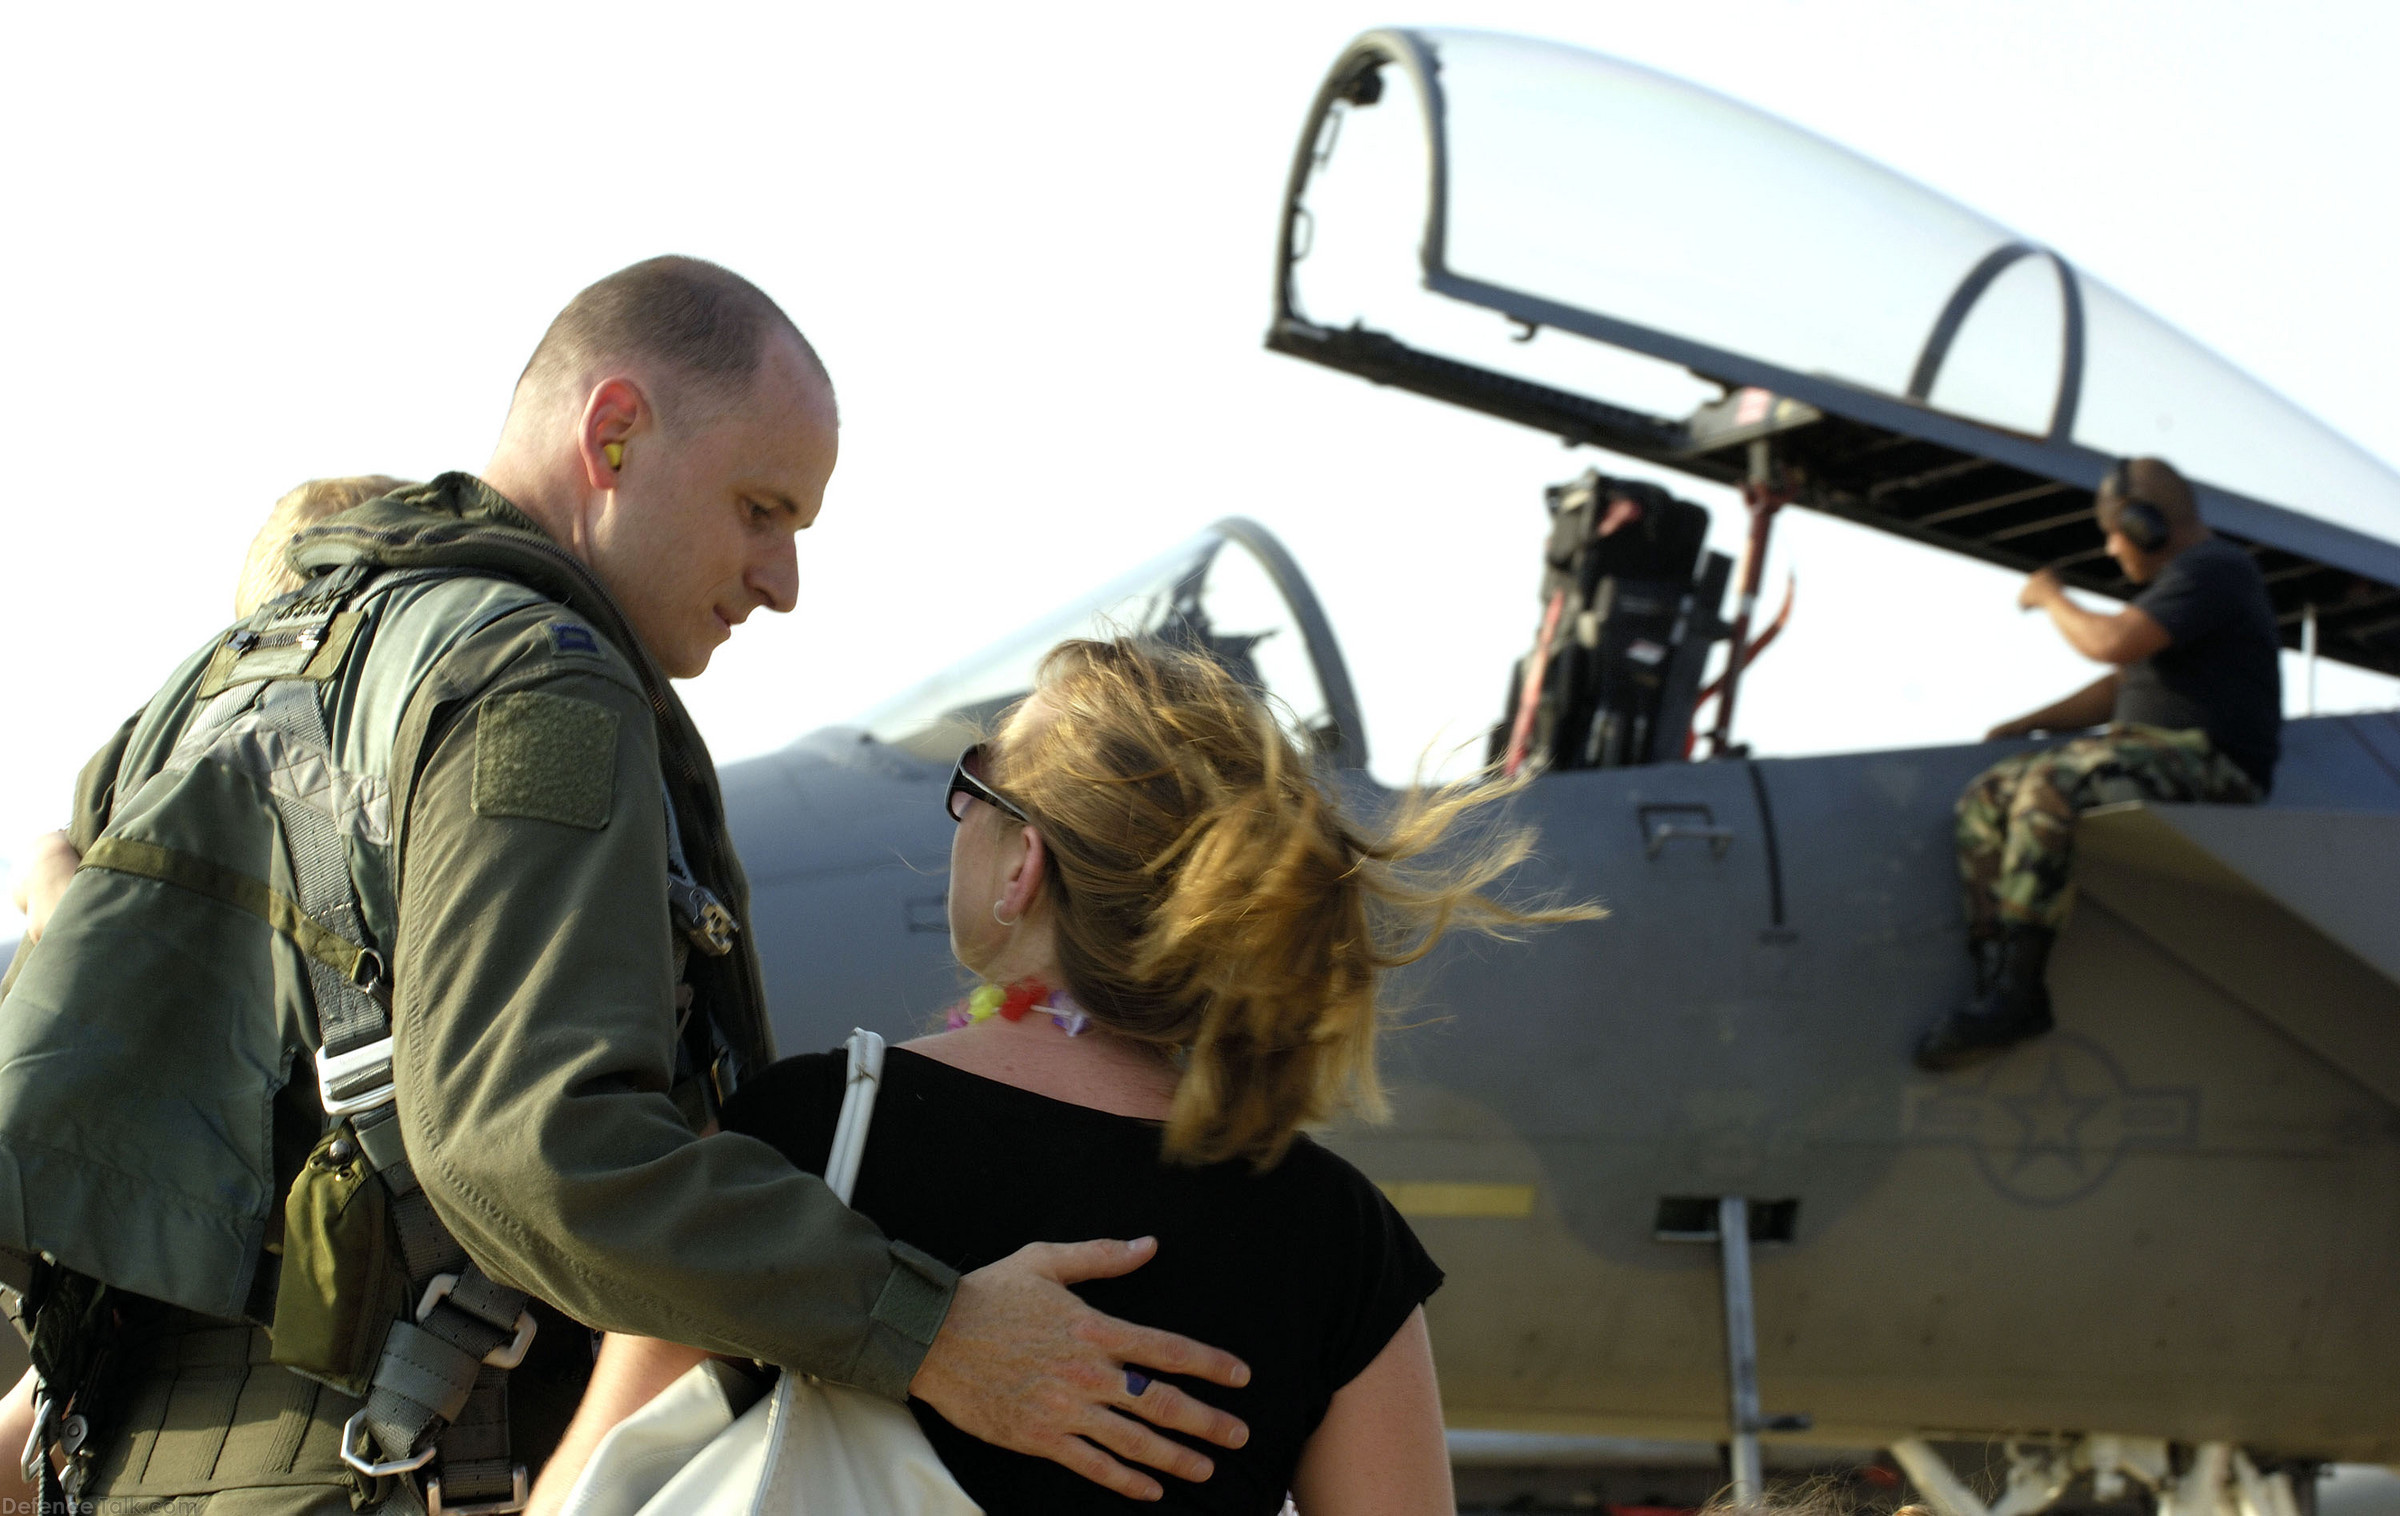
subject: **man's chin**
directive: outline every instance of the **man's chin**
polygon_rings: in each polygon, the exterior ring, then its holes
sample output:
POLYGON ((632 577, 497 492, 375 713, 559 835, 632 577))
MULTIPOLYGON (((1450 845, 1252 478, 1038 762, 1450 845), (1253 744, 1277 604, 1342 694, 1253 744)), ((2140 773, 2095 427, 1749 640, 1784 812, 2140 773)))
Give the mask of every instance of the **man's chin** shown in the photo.
POLYGON ((716 643, 696 641, 678 648, 652 650, 652 660, 669 678, 679 680, 695 678, 704 673, 711 661, 716 643))
POLYGON ((653 659, 672 679, 695 679, 707 670, 717 649, 731 638, 731 628, 720 618, 712 617, 705 629, 697 631, 681 645, 670 649, 653 649, 653 659))

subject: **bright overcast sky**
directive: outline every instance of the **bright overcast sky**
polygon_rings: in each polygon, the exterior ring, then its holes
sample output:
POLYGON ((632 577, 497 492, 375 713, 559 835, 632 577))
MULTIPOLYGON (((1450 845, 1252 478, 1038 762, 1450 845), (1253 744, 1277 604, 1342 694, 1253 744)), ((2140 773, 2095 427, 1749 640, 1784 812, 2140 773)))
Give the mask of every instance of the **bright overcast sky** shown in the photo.
MULTIPOLYGON (((1263 352, 1278 198, 1303 110, 1345 40, 1383 22, 1451 22, 1566 39, 1691 79, 1811 127, 2058 249, 2387 459, 2400 458, 2400 387, 2385 357, 2400 326, 2389 71, 2400 37, 2390 6, 2018 3, 1449 4, 1418 14, 1286 0, 1267 6, 518 6, 36 7, 11 19, 0 114, 8 138, 4 396, 11 489, 0 509, 0 626, 18 675, 0 762, 0 860, 62 818, 79 761, 226 617, 241 552, 270 501, 301 478, 372 470, 417 477, 483 463, 520 364, 555 309, 586 281, 669 249, 722 260, 776 294, 824 352, 844 399, 843 458, 820 526, 803 538, 800 611, 749 625, 686 694, 721 760, 761 751, 860 708, 1230 512, 1280 533, 1315 583, 1351 660, 1381 771, 1489 723, 1532 627, 1542 488, 1605 457, 1263 352)), ((1795 511, 1776 554, 1801 580, 1796 623, 1744 693, 1743 732, 1766 753, 1957 741, 2090 677, 2041 622, 2014 612, 2012 576, 1795 511)), ((2327 678, 2325 704, 2392 704, 2388 681, 2327 678)), ((1727 494, 1689 486, 1731 544, 1739 524, 1727 494)))

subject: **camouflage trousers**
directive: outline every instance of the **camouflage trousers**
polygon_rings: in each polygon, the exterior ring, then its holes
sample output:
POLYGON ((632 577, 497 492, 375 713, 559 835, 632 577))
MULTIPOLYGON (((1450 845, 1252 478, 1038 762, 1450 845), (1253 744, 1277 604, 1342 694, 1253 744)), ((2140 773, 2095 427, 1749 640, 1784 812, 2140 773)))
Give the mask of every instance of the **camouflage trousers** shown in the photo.
POLYGON ((2115 723, 2103 733, 2005 759, 1971 781, 1956 806, 1956 839, 1970 937, 1979 941, 1997 937, 2005 924, 2059 929, 2071 909, 2074 822, 2079 813, 2101 805, 2130 801, 2255 803, 2261 795, 2244 771, 2212 747, 2202 731, 2115 723))

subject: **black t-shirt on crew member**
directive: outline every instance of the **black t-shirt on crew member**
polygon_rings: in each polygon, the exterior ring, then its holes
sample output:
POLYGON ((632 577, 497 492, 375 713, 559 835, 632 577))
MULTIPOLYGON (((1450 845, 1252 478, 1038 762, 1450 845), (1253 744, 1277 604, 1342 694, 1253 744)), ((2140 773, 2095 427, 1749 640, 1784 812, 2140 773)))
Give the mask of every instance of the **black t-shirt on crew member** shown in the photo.
POLYGON ((2132 602, 2167 630, 2170 645, 2154 656, 2123 668, 2114 719, 2173 729, 2200 729, 2265 792, 2278 757, 2282 699, 2276 619, 2262 574, 2249 554, 2225 539, 2211 537, 2176 554, 2132 602))
MULTIPOLYGON (((1006 1451, 960 1432, 919 1401, 910 1406, 944 1463, 991 1516, 1142 1511, 1271 1515, 1280 1509, 1302 1449, 1334 1394, 1376 1358, 1414 1309, 1441 1284, 1442 1275, 1385 1197, 1358 1170, 1303 1135, 1266 1175, 1241 1162, 1194 1168, 1161 1161, 1159 1124, 1053 1100, 895 1048, 890 1052, 852 1204, 885 1230, 964 1272, 998 1260, 1030 1242, 1157 1236, 1158 1254, 1133 1274, 1074 1287, 1093 1308, 1187 1336, 1234 1353, 1252 1368, 1252 1381, 1240 1391, 1177 1377, 1170 1382, 1245 1420, 1252 1437, 1237 1451, 1188 1440, 1214 1460, 1214 1476, 1198 1485, 1162 1475, 1163 1503, 1130 1502, 1048 1461, 1006 1451)), ((835 1053, 785 1059, 744 1084, 723 1113, 724 1128, 767 1141, 800 1168, 822 1173, 842 1097, 847 1059, 835 1053)))

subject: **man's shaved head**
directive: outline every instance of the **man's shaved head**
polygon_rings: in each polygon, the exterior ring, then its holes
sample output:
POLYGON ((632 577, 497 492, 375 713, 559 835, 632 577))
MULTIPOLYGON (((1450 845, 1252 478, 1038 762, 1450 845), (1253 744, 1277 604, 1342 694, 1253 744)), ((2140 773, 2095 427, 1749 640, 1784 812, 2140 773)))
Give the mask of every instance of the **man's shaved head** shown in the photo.
POLYGON ((2172 532, 2188 532, 2200 523, 2193 490, 2186 479, 2168 462, 2152 456, 2128 460, 2121 474, 2114 470, 2096 495, 2095 502, 2099 523, 2104 531, 2116 531, 2121 508, 2128 499, 2144 501, 2157 509, 2172 532), (2130 487, 2122 492, 2117 488, 2120 478, 2130 487))
POLYGON ((789 317, 759 288, 728 269, 701 259, 669 254, 636 263, 585 288, 558 314, 534 352, 518 382, 515 405, 548 400, 582 384, 598 369, 619 365, 650 371, 662 417, 678 423, 722 412, 748 394, 770 342, 780 335, 791 340, 831 391, 822 362, 789 317))

